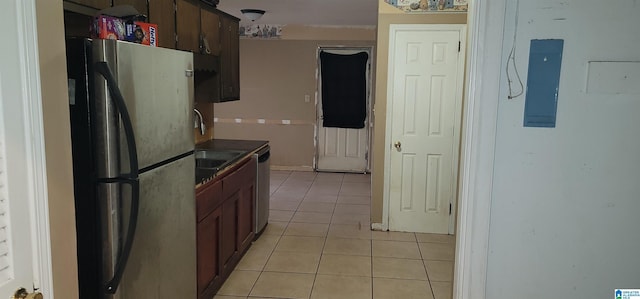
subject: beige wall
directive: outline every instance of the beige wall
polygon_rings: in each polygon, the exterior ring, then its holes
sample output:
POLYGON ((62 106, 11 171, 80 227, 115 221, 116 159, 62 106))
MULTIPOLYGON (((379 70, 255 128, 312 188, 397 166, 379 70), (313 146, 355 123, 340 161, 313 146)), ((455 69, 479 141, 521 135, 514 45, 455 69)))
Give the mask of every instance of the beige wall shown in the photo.
POLYGON ((41 80, 44 130, 45 138, 47 178, 52 256, 54 298, 78 298, 75 221, 70 130, 66 75, 66 65, 62 0, 36 0, 38 38, 41 80))
POLYGON ((297 25, 287 25, 283 27, 282 32, 281 39, 288 40, 331 40, 338 41, 336 40, 357 41, 355 40, 364 41, 375 41, 376 35, 375 26, 344 27, 297 25))
POLYGON ((245 139, 257 139, 270 141, 272 158, 271 162, 274 168, 282 167, 292 169, 312 169, 314 154, 314 127, 316 115, 315 96, 317 85, 315 74, 317 66, 316 52, 319 46, 375 46, 374 40, 291 40, 284 36, 282 40, 241 39, 240 46, 241 101, 215 104, 215 116, 219 119, 214 128, 215 138, 245 139), (283 125, 281 120, 291 120, 291 125, 283 125), (267 124, 258 124, 257 119, 264 119, 267 124), (305 102, 305 95, 310 95, 310 102, 305 102), (242 119, 242 123, 235 123, 236 118, 242 119))
POLYGON ((379 0, 378 28, 377 43, 377 59, 376 63, 377 67, 375 89, 376 98, 374 108, 374 134, 373 141, 372 196, 372 223, 382 223, 384 176, 384 151, 386 142, 385 139, 387 92, 388 55, 389 41, 389 28, 390 24, 466 24, 466 13, 426 13, 422 14, 414 13, 411 14, 405 13, 381 0, 379 0))

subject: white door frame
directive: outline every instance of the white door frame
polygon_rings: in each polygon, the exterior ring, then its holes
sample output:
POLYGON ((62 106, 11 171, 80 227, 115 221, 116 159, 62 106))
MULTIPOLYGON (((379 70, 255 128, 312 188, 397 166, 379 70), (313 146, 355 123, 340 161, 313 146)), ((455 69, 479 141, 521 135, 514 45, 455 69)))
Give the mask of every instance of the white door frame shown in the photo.
MULTIPOLYGON (((6 43, 12 44, 20 50, 21 55, 14 58, 20 61, 20 69, 15 72, 20 78, 22 98, 12 100, 22 101, 23 105, 22 118, 24 131, 14 134, 23 134, 25 138, 25 170, 29 179, 26 183, 30 192, 26 199, 29 203, 32 232, 33 277, 34 277, 33 287, 42 292, 45 298, 53 298, 53 291, 49 221, 49 215, 45 152, 40 74, 38 50, 38 42, 36 20, 36 0, 13 0, 17 9, 15 13, 18 20, 16 35, 9 38, 17 40, 7 40, 6 43)), ((8 136, 13 132, 7 132, 8 136)), ((23 286, 29 288, 33 286, 23 286)))
MULTIPOLYGON (((460 60, 458 64, 457 75, 457 84, 455 94, 456 98, 456 102, 462 105, 455 108, 459 111, 464 108, 463 101, 464 74, 465 66, 466 32, 466 24, 391 24, 389 31, 389 62, 387 80, 387 102, 385 136, 385 140, 391 142, 392 124, 393 119, 392 114, 393 84, 395 73, 395 68, 393 64, 393 58, 395 54, 395 40, 396 32, 400 30, 442 30, 459 31, 461 41, 460 60)), ((453 195, 451 200, 452 210, 449 220, 449 234, 453 234, 455 229, 455 223, 456 219, 458 186, 459 168, 459 158, 460 154, 452 156, 452 162, 456 168, 454 173, 458 173, 458 175, 453 181, 454 186, 453 195)), ((389 226, 390 192, 390 172, 385 170, 384 177, 383 212, 382 222, 383 230, 388 230, 389 226)), ((460 139, 462 128, 461 114, 457 113, 454 121, 461 130, 453 132, 454 148, 460 148, 460 139)), ((384 157, 385 169, 387 170, 391 169, 391 150, 392 145, 390 143, 385 145, 384 157)))
POLYGON ((366 98, 367 111, 366 124, 365 124, 367 131, 366 150, 366 167, 365 172, 369 173, 371 169, 371 147, 373 122, 372 107, 372 90, 374 86, 373 76, 374 46, 318 46, 316 53, 316 84, 315 101, 316 121, 314 131, 314 143, 315 153, 313 163, 313 169, 318 172, 318 163, 320 151, 319 148, 319 132, 321 124, 320 113, 320 98, 321 94, 320 85, 321 80, 320 57, 319 55, 322 50, 336 50, 361 51, 365 52, 369 55, 367 69, 367 86, 368 88, 366 98))
POLYGON ((468 22, 470 28, 469 43, 470 47, 468 52, 463 131, 463 140, 460 176, 461 183, 458 210, 458 221, 456 237, 456 249, 454 273, 453 299, 485 299, 489 235, 490 215, 498 104, 499 98, 502 49, 506 0, 493 0, 481 1, 469 0, 468 22))

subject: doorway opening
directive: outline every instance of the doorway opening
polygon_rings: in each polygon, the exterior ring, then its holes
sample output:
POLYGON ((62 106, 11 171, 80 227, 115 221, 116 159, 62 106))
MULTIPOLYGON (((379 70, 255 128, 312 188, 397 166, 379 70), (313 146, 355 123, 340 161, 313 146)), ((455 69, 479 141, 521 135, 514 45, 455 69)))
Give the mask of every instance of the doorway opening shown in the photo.
POLYGON ((368 173, 370 169, 370 145, 372 124, 371 119, 371 99, 372 77, 371 73, 372 47, 328 47, 320 46, 317 52, 317 76, 315 145, 314 170, 322 172, 339 172, 368 173))

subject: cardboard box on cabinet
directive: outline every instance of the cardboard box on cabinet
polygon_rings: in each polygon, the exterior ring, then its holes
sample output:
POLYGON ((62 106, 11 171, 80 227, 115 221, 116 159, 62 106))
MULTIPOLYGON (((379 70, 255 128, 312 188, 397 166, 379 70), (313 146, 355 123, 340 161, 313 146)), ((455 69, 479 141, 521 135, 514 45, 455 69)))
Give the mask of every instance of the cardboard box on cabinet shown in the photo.
POLYGON ((135 21, 136 22, 126 24, 126 40, 132 42, 152 46, 157 46, 157 25, 143 22, 135 21))
POLYGON ((155 24, 135 20, 132 18, 124 18, 126 19, 104 15, 100 15, 95 18, 91 28, 92 38, 122 40, 150 46, 157 46, 157 25, 155 24))
POLYGON ((91 29, 92 36, 93 38, 106 39, 124 40, 126 31, 125 30, 125 24, 123 20, 119 18, 110 16, 100 15, 95 18, 94 23, 91 29))

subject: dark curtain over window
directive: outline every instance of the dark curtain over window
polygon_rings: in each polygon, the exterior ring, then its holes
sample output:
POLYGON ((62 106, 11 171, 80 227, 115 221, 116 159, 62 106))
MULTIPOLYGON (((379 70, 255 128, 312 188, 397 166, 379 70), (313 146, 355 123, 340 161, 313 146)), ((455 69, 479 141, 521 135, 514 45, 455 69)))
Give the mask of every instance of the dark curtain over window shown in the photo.
POLYGON ((349 55, 332 54, 324 51, 320 53, 321 69, 323 127, 351 128, 356 129, 364 128, 367 111, 366 102, 366 71, 368 58, 368 54, 365 52, 349 55))

